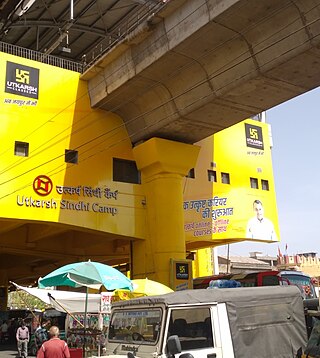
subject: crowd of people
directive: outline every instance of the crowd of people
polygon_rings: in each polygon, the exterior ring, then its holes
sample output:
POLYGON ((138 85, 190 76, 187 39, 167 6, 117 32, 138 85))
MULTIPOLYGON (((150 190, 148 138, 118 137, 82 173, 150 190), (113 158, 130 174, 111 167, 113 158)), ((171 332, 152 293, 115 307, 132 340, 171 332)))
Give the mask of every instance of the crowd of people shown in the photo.
MULTIPOLYGON (((37 358, 70 358, 70 352, 67 343, 59 338, 60 331, 56 325, 51 325, 51 321, 49 320, 42 323, 42 325, 38 320, 38 325, 32 337, 35 341, 37 352, 37 358)), ((2 344, 11 343, 15 340, 17 344, 18 358, 28 358, 28 348, 31 337, 31 327, 28 327, 24 319, 11 319, 9 320, 4 320, 0 326, 0 341, 2 344)))
POLYGON ((16 332, 19 326, 19 319, 17 318, 11 318, 13 319, 4 320, 1 322, 0 329, 0 343, 10 343, 14 342, 16 332))

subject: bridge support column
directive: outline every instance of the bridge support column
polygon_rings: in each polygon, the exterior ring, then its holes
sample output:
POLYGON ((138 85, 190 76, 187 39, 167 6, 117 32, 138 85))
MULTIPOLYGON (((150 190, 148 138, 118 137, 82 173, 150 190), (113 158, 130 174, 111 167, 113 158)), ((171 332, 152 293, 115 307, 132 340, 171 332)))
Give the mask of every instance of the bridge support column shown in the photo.
POLYGON ((133 148, 133 152, 138 168, 141 172, 141 179, 146 195, 147 224, 149 233, 145 241, 137 241, 133 243, 132 264, 133 278, 149 278, 170 286, 170 259, 182 260, 186 258, 183 203, 183 178, 188 174, 189 170, 195 166, 200 148, 196 146, 157 138, 153 138, 133 148))

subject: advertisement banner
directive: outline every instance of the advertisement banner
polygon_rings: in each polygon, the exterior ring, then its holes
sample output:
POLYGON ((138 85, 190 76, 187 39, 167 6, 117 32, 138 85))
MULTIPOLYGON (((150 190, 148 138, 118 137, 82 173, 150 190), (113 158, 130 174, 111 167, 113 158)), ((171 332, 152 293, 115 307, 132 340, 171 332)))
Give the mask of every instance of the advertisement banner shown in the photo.
POLYGON ((111 113, 91 108, 86 81, 80 81, 80 73, 0 52, 0 65, 4 70, 0 76, 1 128, 0 136, 1 142, 0 201, 0 217, 11 219, 63 224, 127 236, 145 238, 145 208, 142 203, 145 198, 140 185, 134 185, 113 180, 113 158, 121 158, 133 161, 131 142, 121 118, 111 113))
POLYGON ((175 291, 185 290, 194 288, 193 287, 192 261, 190 260, 177 260, 171 259, 170 262, 170 287, 175 291))
POLYGON ((198 143, 202 147, 199 157, 194 179, 186 178, 184 204, 186 241, 189 248, 194 249, 208 246, 208 242, 214 244, 223 244, 247 240, 270 242, 279 241, 279 232, 271 153, 268 128, 267 124, 251 120, 246 120, 222 131, 198 143))

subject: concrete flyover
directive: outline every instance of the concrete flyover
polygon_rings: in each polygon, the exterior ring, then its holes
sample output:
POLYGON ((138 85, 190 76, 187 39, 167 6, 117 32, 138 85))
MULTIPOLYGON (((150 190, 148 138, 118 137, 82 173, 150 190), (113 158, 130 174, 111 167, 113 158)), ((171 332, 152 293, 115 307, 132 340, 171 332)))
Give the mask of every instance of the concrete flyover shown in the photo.
POLYGON ((188 143, 193 143, 242 120, 290 99, 320 85, 320 0, 172 0, 158 13, 154 14, 137 29, 85 71, 81 78, 88 81, 92 106, 117 113, 122 117, 133 144, 155 136, 188 143))

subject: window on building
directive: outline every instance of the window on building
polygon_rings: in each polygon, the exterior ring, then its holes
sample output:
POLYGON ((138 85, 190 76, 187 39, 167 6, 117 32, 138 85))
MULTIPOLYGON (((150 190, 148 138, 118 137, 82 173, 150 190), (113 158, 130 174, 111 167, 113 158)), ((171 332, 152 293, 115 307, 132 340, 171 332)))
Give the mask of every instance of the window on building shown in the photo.
POLYGON ((212 170, 208 170, 208 181, 213 182, 217 182, 217 178, 216 171, 212 170))
POLYGON ((266 190, 269 191, 269 185, 268 180, 263 180, 262 178, 261 182, 262 190, 266 190))
POLYGON ((221 182, 225 184, 230 184, 230 175, 231 174, 222 172, 221 175, 221 182))
POLYGON ((25 142, 15 141, 14 155, 15 154, 17 156, 28 157, 29 155, 29 143, 25 142))
POLYGON ((78 164, 78 151, 74 150, 65 149, 65 162, 67 163, 78 164))
POLYGON ((195 178, 195 169, 194 168, 190 169, 190 170, 186 177, 189 178, 195 178))
POLYGON ((256 189, 260 188, 259 187, 258 183, 258 179, 256 178, 254 178, 250 177, 250 184, 251 188, 256 189))
POLYGON ((123 159, 113 158, 113 181, 124 182, 126 183, 139 184, 141 183, 140 173, 137 168, 135 161, 125 160, 123 159))

